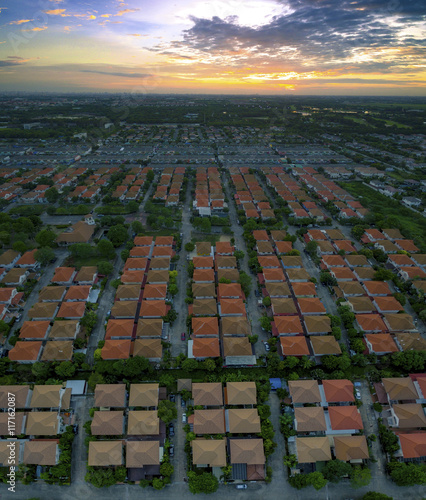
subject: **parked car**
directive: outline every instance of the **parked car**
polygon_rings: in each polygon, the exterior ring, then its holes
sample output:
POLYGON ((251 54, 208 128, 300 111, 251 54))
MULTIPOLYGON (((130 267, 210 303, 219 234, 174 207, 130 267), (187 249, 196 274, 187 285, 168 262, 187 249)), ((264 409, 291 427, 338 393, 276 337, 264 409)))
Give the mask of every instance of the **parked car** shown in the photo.
POLYGON ((175 402, 175 395, 173 394, 170 395, 170 400, 171 402, 175 402))
POLYGON ((356 398, 360 400, 361 398, 361 394, 359 390, 357 388, 355 391, 356 398))
POLYGON ((185 341, 186 337, 185 332, 182 332, 181 335, 181 340, 184 341, 185 341))
POLYGON ((172 457, 174 456, 174 447, 173 445, 169 447, 169 456, 172 457))
POLYGON ((247 489, 247 484, 240 484, 236 485, 236 488, 239 489, 247 489))
POLYGON ((174 435, 174 428, 173 424, 170 424, 169 427, 169 433, 170 437, 173 437, 174 435))
POLYGON ((183 413, 182 416, 182 423, 186 424, 187 420, 187 416, 186 413, 183 413))
POLYGON ((78 432, 78 425, 73 425, 73 430, 74 434, 76 434, 77 436, 78 432))
POLYGON ((268 342, 266 341, 263 342, 264 344, 265 349, 268 353, 270 350, 270 346, 268 342))
POLYGON ((186 402, 181 396, 181 407, 185 408, 186 406, 186 402))

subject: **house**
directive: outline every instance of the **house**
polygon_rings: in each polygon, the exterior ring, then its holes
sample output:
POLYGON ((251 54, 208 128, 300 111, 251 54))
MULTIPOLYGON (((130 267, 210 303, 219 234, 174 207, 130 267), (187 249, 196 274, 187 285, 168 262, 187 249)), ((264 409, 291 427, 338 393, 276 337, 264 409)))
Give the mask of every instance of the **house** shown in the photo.
POLYGON ((57 416, 56 412, 41 411, 39 412, 32 412, 28 413, 26 421, 26 431, 25 433, 29 436, 49 436, 58 435, 60 430, 60 423, 57 416))
POLYGON ((223 355, 225 358, 225 365, 232 366, 252 366, 256 364, 256 357, 252 345, 247 337, 228 337, 230 336, 222 338, 223 355))
MULTIPOLYGON (((285 282, 268 282, 265 286, 266 291, 268 296, 272 298, 275 297, 287 297, 291 296, 291 293, 289 285, 285 282)), ((294 290, 294 285, 293 288, 294 290)))
POLYGON ((294 408, 294 429, 298 434, 303 433, 311 434, 313 433, 320 434, 324 434, 327 428, 325 419, 324 408, 315 406, 313 407, 298 407, 294 408))
POLYGON ((192 456, 193 464, 199 467, 225 467, 227 463, 226 456, 226 442, 225 438, 219 439, 213 439, 215 440, 198 438, 192 441, 191 440, 192 452, 192 456))
POLYGON ((82 266, 78 272, 77 273, 74 279, 74 282, 80 285, 93 285, 95 282, 98 274, 96 266, 82 266))
POLYGON ((153 441, 126 441, 126 466, 128 470, 129 477, 135 480, 144 479, 145 477, 160 476, 160 455, 162 452, 158 439, 153 441))
POLYGON ((24 448, 23 463, 27 465, 48 466, 53 466, 57 464, 59 459, 59 451, 58 442, 55 440, 51 441, 49 440, 44 441, 40 440, 31 440, 25 442, 24 448))
POLYGON ((313 298, 308 298, 298 297, 297 302, 301 312, 304 316, 309 315, 314 315, 325 314, 326 310, 320 299, 315 297, 313 298))
POLYGON ((220 356, 220 350, 219 339, 215 338, 196 338, 188 342, 188 357, 197 359, 202 360, 208 358, 214 358, 220 356))
POLYGON ((131 338, 135 325, 133 319, 110 319, 107 324, 105 336, 105 340, 114 339, 131 338))
POLYGON ((251 381, 249 382, 227 382, 224 391, 224 396, 225 404, 234 406, 239 405, 257 405, 256 392, 256 387, 255 382, 251 381))
POLYGON ((63 232, 56 238, 57 243, 61 246, 66 246, 77 243, 89 243, 93 235, 95 230, 95 226, 84 221, 79 221, 63 232))
POLYGON ((127 434, 134 436, 155 436, 159 435, 160 431, 160 422, 157 410, 145 410, 141 411, 129 411, 128 415, 127 434))
POLYGON ((129 404, 128 402, 129 407, 135 407, 156 408, 158 407, 159 397, 159 383, 142 383, 140 384, 131 384, 130 387, 129 404))
POLYGON ((345 433, 356 433, 364 428, 360 412, 354 404, 350 406, 330 406, 327 413, 331 429, 330 433, 334 433, 337 431, 345 431, 345 433))
POLYGON ((217 304, 215 299, 194 299, 193 304, 190 304, 188 308, 189 311, 196 316, 215 316, 217 313, 217 304))
POLYGON ((222 336, 242 336, 244 337, 250 335, 251 332, 250 325, 245 317, 241 316, 228 316, 220 319, 221 327, 221 332, 222 336))
MULTIPOLYGON (((294 295, 297 297, 313 298, 317 295, 316 288, 315 284, 311 282, 304 282, 300 283, 292 283, 292 287, 294 295)), ((300 301, 299 304, 300 306, 300 301)))
POLYGON ((272 312, 274 316, 283 315, 291 315, 298 314, 295 301, 291 298, 283 298, 273 297, 271 300, 271 306, 272 312))
POLYGON ((418 429, 426 427, 426 416, 422 405, 417 403, 407 403, 403 404, 393 404, 391 408, 391 417, 388 418, 389 427, 395 427, 403 429, 418 429))
POLYGON ((230 457, 230 465, 236 464, 232 468, 233 479, 251 480, 265 480, 265 457, 263 443, 263 439, 250 439, 228 438, 228 446, 230 457))
POLYGON ((288 335, 300 335, 304 333, 302 325, 300 321, 299 316, 274 316, 272 331, 273 335, 277 336, 288 335))
POLYGON ((45 344, 42 355, 40 361, 71 361, 73 354, 73 342, 70 340, 49 340, 45 344))
POLYGON ((384 297, 374 297, 373 303, 376 307, 379 312, 384 313, 397 313, 404 310, 403 306, 394 297, 390 296, 384 297))
POLYGON ((369 459, 369 453, 365 435, 356 435, 354 436, 334 436, 334 453, 337 460, 339 460, 356 464, 369 459))
POLYGON ((103 360, 114 359, 128 359, 130 355, 131 346, 131 339, 106 339, 104 345, 101 350, 101 356, 103 360))
POLYGON ((192 329, 194 337, 217 337, 219 333, 218 317, 192 317, 192 329))
POLYGON ((111 316, 114 318, 135 318, 138 305, 137 301, 116 301, 113 306, 111 310, 111 316))
POLYGON ((414 384, 410 377, 397 377, 395 378, 383 378, 382 383, 386 392, 389 403, 401 401, 401 402, 408 401, 416 400, 418 397, 418 393, 414 384))
POLYGON ((321 397, 317 380, 298 380, 296 381, 288 381, 289 393, 292 400, 293 405, 319 403, 321 402, 321 397))
MULTIPOLYGON (((6 410, 7 410, 9 406, 8 402, 9 393, 14 394, 15 398, 15 408, 21 409, 30 407, 30 400, 32 393, 29 385, 4 385, 0 387, 0 408, 6 410)), ((6 433, 0 432, 0 435, 4 435, 6 433)), ((7 424, 7 418, 6 421, 7 424)))
POLYGON ((75 268, 69 267, 58 267, 55 269, 55 273, 52 279, 52 283, 56 283, 60 285, 69 286, 71 285, 76 274, 76 272, 75 268))
POLYGON ((386 282, 380 281, 364 281, 362 285, 367 292, 368 295, 375 296, 384 296, 391 295, 391 291, 388 284, 386 282))
MULTIPOLYGON (((163 320, 156 318, 142 318, 138 320, 136 332, 136 338, 141 337, 148 337, 157 338, 161 337, 163 328, 163 320)), ((133 320, 128 320, 131 321, 133 324, 133 320)))
POLYGON ((71 389, 62 387, 64 385, 35 385, 32 393, 30 407, 38 409, 43 408, 52 410, 61 408, 62 409, 70 409, 71 389))
POLYGON ((225 411, 222 409, 205 409, 201 410, 195 409, 194 412, 194 423, 193 425, 194 433, 198 435, 203 434, 223 434, 226 432, 225 423, 225 411))
POLYGON ((135 340, 133 347, 133 356, 139 356, 143 357, 151 361, 160 361, 162 358, 162 348, 161 339, 157 338, 139 338, 135 340))
POLYGON ((310 336, 309 340, 310 340, 312 347, 313 352, 316 357, 319 357, 325 355, 337 355, 341 354, 341 349, 339 344, 333 335, 322 335, 320 336, 310 336))
POLYGON ((95 392, 94 407, 117 407, 121 408, 126 406, 126 384, 97 384, 95 388, 95 392))
POLYGON ((22 326, 20 330, 19 339, 37 340, 35 339, 40 340, 45 339, 51 327, 50 325, 50 321, 25 321, 22 326))
POLYGON ((223 299, 223 297, 218 305, 219 311, 220 316, 246 316, 246 310, 245 305, 242 299, 223 299))
POLYGON ((66 286, 46 286, 40 290, 38 298, 38 302, 62 302, 66 292, 66 286))
POLYGON ((256 408, 246 409, 237 408, 239 409, 229 409, 225 410, 226 433, 227 432, 238 434, 253 434, 260 433, 261 429, 260 417, 256 408))
POLYGON ((143 291, 143 299, 146 300, 165 300, 167 296, 167 285, 165 284, 146 284, 143 291))
POLYGON ((76 302, 77 301, 81 301, 85 302, 88 301, 90 293, 92 288, 91 285, 76 285, 69 287, 64 299, 66 301, 76 302))
POLYGON ((27 268, 35 270, 39 268, 40 264, 35 258, 35 254, 37 251, 37 249, 33 249, 24 253, 16 262, 15 266, 18 267, 23 268, 27 268))
POLYGON ((123 440, 115 441, 110 440, 106 441, 89 441, 88 466, 95 467, 117 467, 123 465, 123 440))
POLYGON ((38 361, 41 353, 42 345, 42 341, 18 341, 15 345, 9 352, 8 356, 11 361, 17 361, 20 363, 33 363, 38 361))
MULTIPOLYGON (((119 285, 116 290, 115 299, 120 301, 123 300, 127 300, 131 301, 133 300, 138 301, 141 294, 141 288, 139 284, 135 285, 126 284, 124 285, 119 285)), ((163 286, 166 288, 168 287, 165 285, 163 286)))
POLYGON ((28 318, 32 319, 43 320, 52 320, 56 315, 58 311, 58 304, 54 302, 38 302, 40 303, 35 303, 33 307, 28 311, 28 318))
POLYGON ((411 433, 398 433, 398 437, 400 446, 400 451, 399 456, 405 461, 423 461, 426 456, 426 432, 415 432, 411 433))
POLYGON ((374 304, 369 297, 365 296, 360 296, 358 297, 348 297, 346 304, 348 305, 352 312, 359 314, 360 313, 371 313, 376 312, 376 308, 374 304))
POLYGON ((119 436, 124 434, 124 418, 123 411, 95 411, 91 425, 91 434, 95 436, 119 436))
POLYGON ((295 437, 296 447, 297 464, 324 462, 331 460, 331 451, 329 442, 329 438, 324 436, 324 437, 295 437))
POLYGON ((14 268, 9 270, 6 274, 1 281, 1 283, 7 286, 22 286, 26 281, 29 273, 28 270, 19 268, 14 268))
POLYGON ((329 317, 325 315, 320 316, 312 315, 308 315, 303 317, 303 319, 306 329, 308 335, 317 334, 327 334, 331 332, 331 321, 329 317))
POLYGON ((52 340, 58 339, 65 340, 71 340, 75 339, 77 335, 80 331, 80 325, 79 321, 75 320, 65 320, 60 321, 55 321, 50 331, 48 338, 52 340))
POLYGON ((358 324, 359 329, 365 332, 384 332, 388 330, 387 326, 385 324, 379 314, 357 314, 355 315, 357 326, 358 324))
POLYGON ((21 256, 22 255, 18 252, 11 249, 4 251, 0 256, 0 268, 11 269, 17 262, 21 256))
POLYGON ((303 336, 280 336, 280 340, 281 352, 282 356, 309 356, 310 352, 308 344, 306 338, 303 336))
POLYGON ((403 314, 400 313, 396 314, 384 314, 384 321, 387 326, 389 331, 392 332, 404 331, 406 332, 413 331, 417 330, 413 322, 413 317, 409 314, 403 314))
POLYGON ((399 350, 393 338, 390 334, 384 334, 377 333, 373 334, 365 334, 365 342, 370 354, 374 353, 378 355, 382 355, 391 353, 396 352, 399 350))
MULTIPOLYGON (((354 386, 352 382, 346 379, 342 379, 338 380, 322 380, 322 390, 324 394, 326 403, 325 402, 325 406, 329 403, 344 403, 355 402, 354 390, 354 386)), ((321 385, 320 390, 321 392, 321 385)))
MULTIPOLYGON (((58 313, 58 318, 71 319, 79 319, 83 317, 85 313, 86 306, 85 302, 79 301, 81 302, 63 302, 60 307, 58 313)), ((51 304, 54 305, 56 304, 51 304)))

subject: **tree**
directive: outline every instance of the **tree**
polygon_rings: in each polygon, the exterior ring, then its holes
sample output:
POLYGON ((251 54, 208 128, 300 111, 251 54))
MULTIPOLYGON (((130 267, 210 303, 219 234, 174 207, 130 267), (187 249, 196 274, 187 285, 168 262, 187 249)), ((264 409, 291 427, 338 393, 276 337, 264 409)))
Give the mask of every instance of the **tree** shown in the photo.
POLYGON ((99 274, 106 276, 110 275, 113 272, 114 268, 112 263, 105 261, 100 261, 97 266, 99 274))
POLYGON ((329 481, 334 483, 338 483, 342 477, 351 475, 352 471, 352 467, 350 464, 336 459, 337 460, 332 460, 328 461, 322 470, 324 477, 329 481))
POLYGON ((371 479, 371 473, 370 469, 366 468, 357 467, 353 469, 351 476, 351 486, 356 489, 361 487, 366 486, 370 483, 371 479))
POLYGON ((236 250, 235 252, 234 250, 234 255, 237 260, 241 260, 243 259, 245 254, 244 253, 242 250, 236 250))
POLYGON ((62 379, 66 380, 72 378, 76 370, 76 369, 74 365, 71 361, 64 361, 59 364, 55 369, 56 374, 62 379))
POLYGON ((312 472, 308 474, 308 484, 312 485, 316 490, 320 490, 322 488, 326 485, 328 481, 324 477, 322 473, 317 471, 318 472, 312 472))
POLYGON ((376 281, 386 281, 391 280, 394 276, 394 274, 390 270, 382 268, 380 268, 374 273, 373 280, 376 281))
POLYGON ((91 390, 94 390, 97 384, 102 384, 105 382, 104 378, 101 374, 97 372, 93 372, 89 377, 88 381, 88 385, 91 390))
POLYGON ((418 484, 426 484, 426 471, 424 465, 418 465, 413 463, 395 462, 389 462, 387 466, 390 476, 395 483, 399 486, 410 486, 418 484))
POLYGON ((243 271, 240 272, 240 276, 238 282, 241 286, 244 294, 247 298, 250 294, 250 293, 252 285, 252 281, 249 275, 243 271))
POLYGON ((146 175, 146 181, 150 182, 150 183, 154 180, 155 176, 155 175, 152 169, 148 170, 148 171, 146 175))
POLYGON ((189 359, 185 359, 182 363, 182 369, 189 372, 193 371, 197 369, 198 369, 199 365, 197 360, 188 358, 189 359))
POLYGON ((312 240, 313 241, 309 241, 306 245, 306 250, 311 256, 316 255, 318 244, 316 241, 312 240))
POLYGON ((167 424, 176 419, 177 417, 177 411, 176 407, 174 403, 168 400, 163 400, 159 402, 158 407, 158 416, 163 422, 167 424))
POLYGON ((169 284, 168 290, 171 295, 174 296, 178 293, 178 288, 176 284, 169 284))
POLYGON ((171 477, 174 471, 174 467, 168 462, 163 462, 160 466, 160 474, 163 476, 167 477, 171 477))
POLYGON ((137 220, 134 220, 131 225, 133 232, 137 234, 142 233, 143 229, 143 226, 141 222, 137 220))
POLYGON ((50 370, 49 364, 48 363, 40 362, 36 362, 32 365, 31 370, 32 374, 38 379, 44 379, 44 380, 48 378, 50 370))
POLYGON ((291 454, 283 457, 283 461, 284 465, 290 468, 296 467, 297 463, 297 457, 295 454, 291 454))
POLYGON ((218 488, 218 479, 212 474, 205 472, 201 474, 197 474, 191 471, 188 471, 188 483, 189 489, 193 494, 202 493, 214 493, 218 488))
POLYGON ((134 356, 127 359, 123 368, 122 373, 125 377, 135 377, 146 371, 150 371, 151 367, 149 360, 141 356, 134 356))
POLYGON ((372 491, 367 493, 360 499, 363 500, 393 500, 393 498, 386 495, 382 493, 372 491))
POLYGON ((110 240, 106 239, 101 239, 97 245, 96 249, 99 255, 104 258, 111 260, 115 258, 116 254, 114 247, 114 246, 110 240))
POLYGON ((55 259, 55 254, 51 247, 42 247, 35 252, 34 256, 36 260, 36 261, 40 262, 41 266, 43 267, 45 266, 55 259))
POLYGON ((85 481, 90 483, 99 488, 111 486, 115 484, 116 482, 114 471, 112 468, 100 469, 95 469, 92 467, 87 468, 88 472, 85 476, 85 481))
POLYGON ((112 243, 114 247, 118 247, 125 243, 126 242, 128 238, 128 234, 127 230, 125 226, 121 224, 118 224, 111 227, 108 232, 108 238, 112 243))
POLYGON ((262 329, 268 332, 271 332, 272 330, 271 320, 270 318, 266 316, 262 316, 259 321, 262 329))
POLYGON ((55 187, 51 187, 45 191, 44 195, 48 203, 52 204, 56 203, 57 200, 58 202, 59 197, 59 193, 55 187))
POLYGON ((72 256, 75 257, 83 259, 87 259, 93 256, 94 254, 94 250, 95 250, 90 244, 86 243, 77 243, 70 246, 69 249, 72 256))
POLYGON ((195 244, 193 242, 189 242, 185 244, 185 247, 184 247, 187 252, 192 252, 195 248, 195 244))
POLYGON ((267 297, 264 297, 262 301, 264 306, 267 307, 271 306, 271 298, 269 296, 265 296, 267 297))
POLYGON ((155 477, 154 477, 152 481, 152 485, 154 489, 159 490, 160 490, 165 486, 165 482, 161 478, 155 477))
POLYGON ((22 241, 15 241, 13 244, 12 248, 13 250, 22 254, 27 251, 27 245, 22 241))
POLYGON ((97 314, 93 311, 88 311, 83 317, 80 321, 80 324, 85 327, 87 332, 90 333, 93 329, 96 324, 97 320, 97 314))
POLYGON ((40 247, 53 247, 55 243, 56 239, 56 235, 55 232, 48 229, 43 229, 36 235, 35 239, 37 243, 40 247))

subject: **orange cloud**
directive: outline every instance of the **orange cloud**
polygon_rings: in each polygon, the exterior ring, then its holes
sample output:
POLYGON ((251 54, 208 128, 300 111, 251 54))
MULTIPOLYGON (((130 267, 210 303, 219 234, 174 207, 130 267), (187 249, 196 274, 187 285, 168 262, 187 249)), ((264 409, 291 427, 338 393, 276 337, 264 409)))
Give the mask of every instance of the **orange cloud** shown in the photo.
POLYGON ((105 18, 107 18, 111 17, 111 14, 104 14, 99 17, 105 18))
POLYGON ((31 22, 34 20, 24 19, 22 20, 18 20, 10 22, 9 25, 20 25, 26 23, 31 22))
POLYGON ((35 27, 31 29, 23 30, 20 31, 24 32, 34 32, 43 31, 47 29, 47 26, 43 26, 45 27, 35 27))
POLYGON ((96 16, 92 15, 90 15, 88 19, 91 20, 95 20, 96 18, 96 16))
POLYGON ((124 10, 120 10, 115 16, 121 16, 127 13, 133 13, 138 11, 141 9, 122 9, 124 10))
POLYGON ((43 12, 49 15, 62 15, 63 13, 67 9, 54 9, 52 10, 48 10, 43 12))

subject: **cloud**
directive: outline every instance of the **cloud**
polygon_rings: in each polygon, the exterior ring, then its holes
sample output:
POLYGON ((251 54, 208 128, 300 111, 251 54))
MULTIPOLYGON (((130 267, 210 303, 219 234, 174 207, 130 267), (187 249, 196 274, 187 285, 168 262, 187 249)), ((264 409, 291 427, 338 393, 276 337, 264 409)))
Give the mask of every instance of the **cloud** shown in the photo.
POLYGON ((6 43, 6 41, 0 41, 0 44, 6 43))
POLYGON ((30 22, 35 21, 32 19, 21 19, 23 20, 18 20, 10 22, 9 25, 19 25, 30 22))
POLYGON ((111 17, 111 14, 104 14, 99 17, 105 18, 107 18, 111 17))
POLYGON ((88 73, 92 73, 111 76, 125 77, 128 78, 144 78, 156 76, 152 74, 138 73, 133 73, 113 72, 109 72, 97 70, 88 70, 82 69, 84 70, 80 70, 80 72, 88 73))
POLYGON ((21 57, 17 56, 7 56, 9 57, 5 60, 0 60, 0 67, 14 66, 18 66, 28 61, 21 57))
POLYGON ((124 9, 117 12, 118 13, 114 15, 117 16, 123 16, 124 14, 137 12, 141 10, 138 8, 136 9, 124 9))
POLYGON ((47 26, 42 26, 44 27, 35 27, 30 29, 22 30, 20 31, 25 32, 37 32, 47 30, 47 26))
POLYGON ((96 18, 96 16, 92 15, 90 15, 88 19, 91 20, 95 20, 96 18))
POLYGON ((136 33, 132 34, 127 34, 127 36, 140 37, 148 37, 151 35, 147 34, 141 34, 136 33))
POLYGON ((42 11, 45 13, 49 15, 59 15, 63 14, 66 10, 67 9, 51 9, 53 10, 48 10, 42 11))

